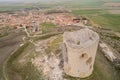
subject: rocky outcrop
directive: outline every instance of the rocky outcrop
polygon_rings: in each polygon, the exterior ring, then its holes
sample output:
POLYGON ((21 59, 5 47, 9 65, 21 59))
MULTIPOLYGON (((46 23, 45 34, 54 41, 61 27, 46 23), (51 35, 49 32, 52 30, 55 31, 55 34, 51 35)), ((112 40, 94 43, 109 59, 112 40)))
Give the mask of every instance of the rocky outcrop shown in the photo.
POLYGON ((115 56, 115 52, 111 49, 110 48, 106 43, 102 42, 99 43, 99 48, 103 53, 107 59, 111 62, 112 62, 115 67, 115 68, 120 70, 120 60, 117 56, 116 54, 115 56))
POLYGON ((100 41, 99 46, 101 50, 107 58, 109 60, 112 62, 117 58, 114 54, 112 50, 103 42, 101 42, 100 41))
POLYGON ((65 73, 71 76, 76 77, 84 78, 87 77, 92 74, 93 70, 93 67, 95 59, 97 49, 99 40, 99 37, 97 33, 89 29, 85 28, 86 29, 82 29, 77 31, 69 32, 65 32, 63 35, 63 45, 64 43, 63 48, 64 48, 63 51, 64 65, 64 69, 65 73))

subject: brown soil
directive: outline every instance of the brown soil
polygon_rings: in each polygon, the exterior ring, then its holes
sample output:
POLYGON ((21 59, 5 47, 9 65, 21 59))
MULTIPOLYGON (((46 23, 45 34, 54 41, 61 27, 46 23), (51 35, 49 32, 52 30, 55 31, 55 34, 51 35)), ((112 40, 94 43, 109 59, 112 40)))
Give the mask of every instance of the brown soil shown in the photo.
POLYGON ((109 10, 107 11, 111 14, 120 14, 120 10, 109 10))
POLYGON ((103 5, 103 6, 116 7, 120 7, 120 2, 108 2, 103 5))

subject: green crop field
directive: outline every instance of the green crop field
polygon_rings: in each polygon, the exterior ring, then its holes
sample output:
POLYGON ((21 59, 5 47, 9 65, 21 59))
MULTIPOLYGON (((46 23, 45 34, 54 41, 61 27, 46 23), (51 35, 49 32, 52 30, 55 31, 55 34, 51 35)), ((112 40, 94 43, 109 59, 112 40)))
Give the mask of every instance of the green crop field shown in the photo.
POLYGON ((79 15, 83 15, 87 17, 91 20, 96 24, 97 24, 102 27, 114 30, 115 31, 120 31, 120 21, 119 23, 120 19, 120 14, 111 14, 106 11, 108 10, 94 9, 91 9, 87 10, 73 10, 73 14, 77 16, 79 15))
POLYGON ((115 31, 120 31, 120 21, 119 23, 120 19, 120 15, 110 14, 101 14, 103 15, 89 16, 90 19, 94 21, 94 22, 102 27, 114 30, 115 31))
POLYGON ((20 5, 22 4, 16 5, 17 4, 4 5, 0 4, 1 5, 0 8, 0 12, 5 11, 10 11, 19 10, 32 7, 32 5, 20 5))
POLYGON ((55 28, 57 26, 54 24, 49 22, 45 22, 41 24, 43 33, 51 32, 48 30, 51 28, 55 28))

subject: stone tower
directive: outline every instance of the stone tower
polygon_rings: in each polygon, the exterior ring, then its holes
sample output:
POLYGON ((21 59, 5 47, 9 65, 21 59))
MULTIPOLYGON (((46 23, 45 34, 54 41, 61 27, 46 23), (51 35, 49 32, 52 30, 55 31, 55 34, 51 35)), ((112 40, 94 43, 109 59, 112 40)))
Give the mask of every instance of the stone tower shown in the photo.
POLYGON ((84 78, 90 76, 92 74, 93 70, 94 63, 97 49, 99 40, 99 37, 97 33, 89 29, 85 28, 86 29, 82 29, 77 31, 69 32, 65 32, 63 35, 63 53, 64 65, 64 69, 65 73, 71 76, 76 77, 84 78))

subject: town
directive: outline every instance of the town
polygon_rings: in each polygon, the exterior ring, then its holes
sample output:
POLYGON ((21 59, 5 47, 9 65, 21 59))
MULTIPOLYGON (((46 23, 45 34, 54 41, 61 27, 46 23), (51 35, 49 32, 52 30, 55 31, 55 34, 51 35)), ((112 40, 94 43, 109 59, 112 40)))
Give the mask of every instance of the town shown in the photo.
POLYGON ((80 16, 76 17, 69 12, 71 11, 64 11, 66 10, 61 11, 57 10, 56 11, 52 11, 52 14, 50 10, 48 11, 42 12, 38 10, 36 12, 36 9, 32 9, 30 10, 25 10, 13 12, 5 13, 1 13, 0 16, 0 26, 8 26, 15 29, 19 29, 25 27, 26 27, 29 32, 36 32, 41 30, 41 24, 44 23, 52 23, 58 27, 68 26, 70 25, 83 26, 87 24, 89 24, 89 20, 85 17, 84 16, 80 16))

